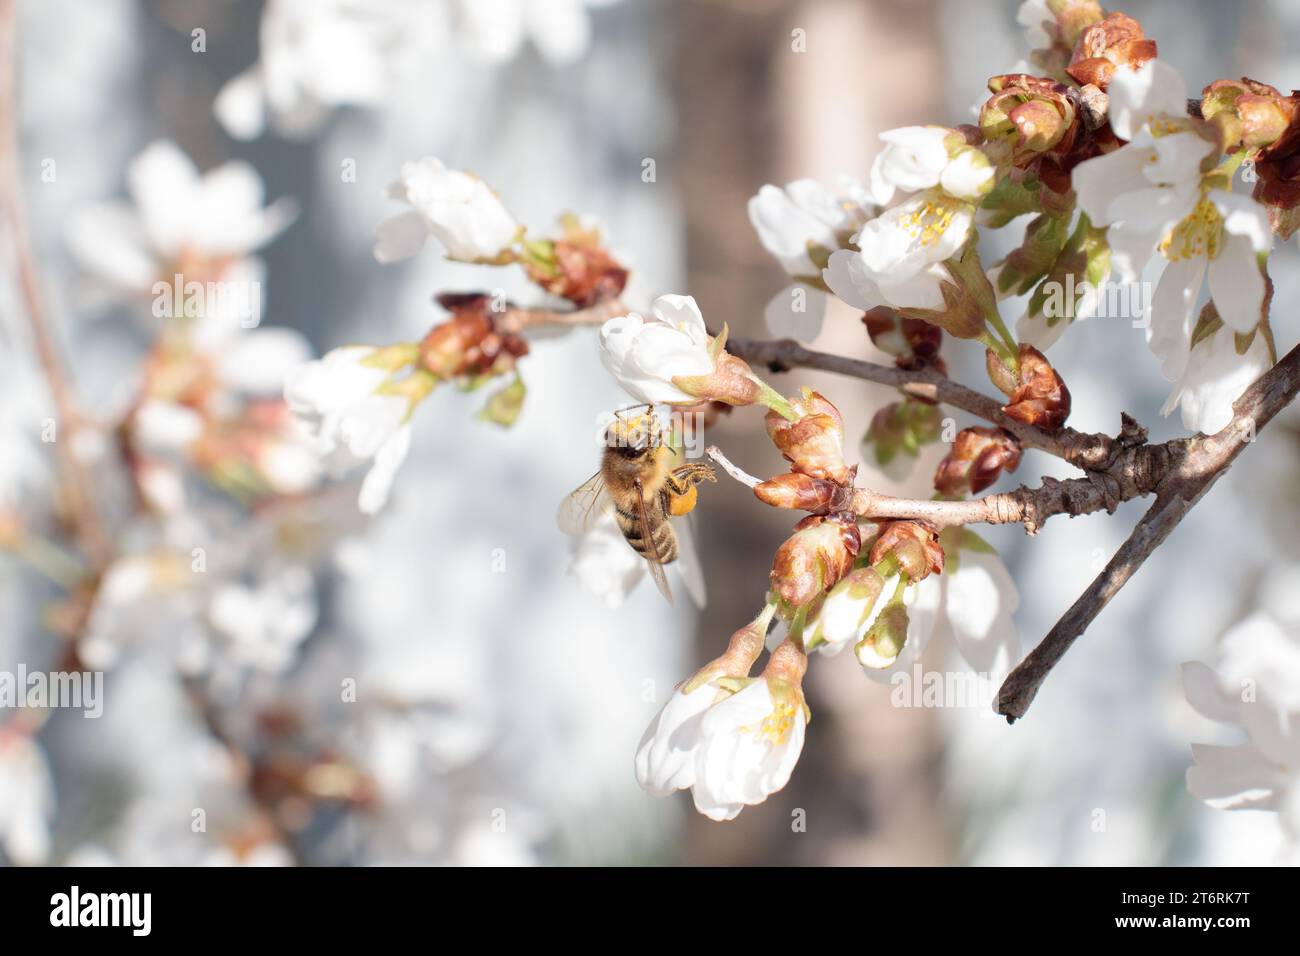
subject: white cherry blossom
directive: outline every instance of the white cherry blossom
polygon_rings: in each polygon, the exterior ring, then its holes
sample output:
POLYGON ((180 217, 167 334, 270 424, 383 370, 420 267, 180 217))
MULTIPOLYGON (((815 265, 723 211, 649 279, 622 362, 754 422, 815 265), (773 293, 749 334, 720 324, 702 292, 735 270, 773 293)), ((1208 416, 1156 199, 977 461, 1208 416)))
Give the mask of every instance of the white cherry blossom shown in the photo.
MULTIPOLYGON (((949 565, 942 574, 933 574, 906 589, 903 600, 908 612, 908 629, 905 643, 896 657, 884 656, 866 644, 856 648, 859 661, 868 677, 889 684, 897 672, 909 672, 922 656, 931 639, 940 633, 950 636, 963 660, 977 673, 1003 677, 1020 659, 1020 643, 1012 617, 1019 604, 1018 590, 1000 558, 985 546, 955 548, 946 543, 949 565)), ((897 586, 897 576, 887 580, 881 598, 862 629, 864 633, 873 624, 897 586)))
POLYGON ((876 156, 871 172, 871 192, 877 204, 886 205, 894 201, 899 193, 906 195, 937 187, 958 199, 975 200, 983 196, 992 186, 995 170, 981 151, 966 145, 951 146, 956 133, 945 127, 913 126, 889 130, 879 135, 886 147, 876 156))
POLYGON ((569 571, 582 589, 599 598, 611 609, 620 607, 646 573, 645 561, 629 547, 612 514, 605 513, 589 532, 573 539, 571 545, 572 552, 569 571))
POLYGON ((322 359, 306 363, 291 373, 285 383, 285 397, 292 411, 305 422, 321 456, 334 474, 341 474, 366 461, 372 462, 360 490, 358 505, 363 514, 376 514, 386 502, 396 473, 410 448, 410 402, 406 397, 376 392, 392 375, 388 369, 366 363, 378 350, 364 346, 346 346, 327 353, 322 359))
POLYGON ((758 678, 738 692, 706 710, 700 725, 701 739, 697 747, 692 790, 696 809, 714 821, 734 819, 745 806, 757 804, 785 786, 802 751, 806 726, 806 717, 801 694, 778 682, 776 689, 767 679, 758 678))
POLYGON ((377 261, 387 263, 410 257, 420 251, 430 233, 440 241, 450 258, 464 261, 495 260, 515 242, 521 228, 487 184, 473 174, 448 168, 436 157, 403 163, 398 179, 388 187, 388 195, 412 207, 379 224, 374 252, 377 261))
POLYGON ((1255 809, 1279 811, 1283 827, 1293 840, 1300 841, 1300 630, 1295 619, 1287 621, 1267 606, 1234 626, 1222 639, 1216 669, 1196 661, 1183 664, 1184 687, 1189 704, 1205 718, 1234 727, 1246 738, 1244 743, 1222 745, 1192 744, 1193 766, 1187 770, 1187 786, 1192 795, 1219 809, 1255 809))
POLYGON ((1175 407, 1180 409, 1183 425, 1191 431, 1213 434, 1228 426, 1233 416, 1233 404, 1250 385, 1272 366, 1272 359, 1264 334, 1255 332, 1245 350, 1239 350, 1237 336, 1226 325, 1192 347, 1183 370, 1162 409, 1162 414, 1169 415, 1175 407))
POLYGON ((252 67, 227 82, 214 101, 214 113, 230 135, 244 140, 260 137, 269 123, 281 135, 300 137, 315 133, 334 109, 345 106, 378 107, 385 101, 398 81, 418 62, 419 54, 436 48, 447 27, 437 5, 417 0, 267 0, 259 27, 259 59, 252 67))
POLYGON ((796 282, 773 297, 765 310, 767 325, 772 335, 809 341, 819 333, 825 315, 826 297, 820 282, 821 263, 834 250, 839 248, 874 212, 861 185, 846 176, 841 183, 841 196, 812 179, 795 180, 782 188, 766 184, 748 202, 749 218, 764 247, 796 282))
POLYGON ((296 204, 285 197, 265 206, 263 181, 254 169, 243 161, 230 161, 201 175, 189 158, 170 142, 157 140, 130 162, 127 180, 132 203, 112 202, 84 207, 72 216, 65 238, 76 260, 94 277, 119 296, 154 296, 157 283, 173 284, 177 272, 188 282, 216 282, 248 292, 244 297, 231 292, 209 303, 207 295, 198 303, 206 319, 233 327, 250 324, 249 309, 260 311, 262 262, 250 254, 280 234, 296 218, 296 204))
POLYGON ((941 285, 953 279, 944 262, 961 251, 969 237, 974 221, 974 207, 934 188, 911 197, 867 223, 856 238, 860 251, 840 250, 833 253, 822 276, 833 293, 854 308, 867 309, 881 304, 897 308, 940 310, 946 307, 941 285))
POLYGON ((664 295, 656 299, 652 306, 652 318, 646 319, 635 312, 610 319, 602 327, 600 333, 601 357, 605 366, 618 382, 633 398, 646 403, 693 404, 698 400, 673 383, 673 378, 708 375, 715 367, 709 352, 709 339, 702 315, 692 296, 664 295))
POLYGON ((1134 281, 1162 241, 1178 223, 1193 213, 1201 197, 1202 163, 1215 151, 1215 145, 1195 132, 1186 113, 1187 84, 1173 67, 1159 59, 1148 61, 1137 69, 1117 69, 1108 89, 1110 123, 1118 137, 1130 141, 1119 149, 1083 162, 1073 170, 1072 181, 1080 206, 1095 226, 1107 226, 1113 266, 1126 281, 1134 281))
POLYGON ((687 693, 679 686, 648 727, 638 747, 635 759, 636 778, 641 787, 656 796, 665 796, 677 790, 693 787, 696 782, 696 768, 705 715, 713 704, 725 694, 709 681, 687 693))

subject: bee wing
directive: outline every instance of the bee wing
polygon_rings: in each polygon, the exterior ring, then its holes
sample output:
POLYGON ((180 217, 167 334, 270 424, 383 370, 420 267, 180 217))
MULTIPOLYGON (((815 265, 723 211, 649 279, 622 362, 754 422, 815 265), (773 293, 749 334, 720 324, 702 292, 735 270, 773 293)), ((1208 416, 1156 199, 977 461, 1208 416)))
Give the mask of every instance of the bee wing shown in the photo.
POLYGON ((652 526, 649 522, 644 488, 639 477, 636 482, 638 509, 643 543, 647 550, 645 558, 650 575, 661 593, 666 598, 670 605, 674 603, 670 586, 665 572, 663 563, 651 532, 652 526))
POLYGON ((603 513, 612 510, 612 502, 607 492, 601 473, 597 473, 564 498, 557 513, 557 524, 562 532, 572 535, 580 535, 588 532, 592 529, 603 513))
POLYGON ((694 541, 693 522, 689 514, 674 521, 674 528, 678 541, 678 557, 675 563, 683 580, 684 586, 698 608, 703 609, 707 602, 707 591, 701 563, 694 541))

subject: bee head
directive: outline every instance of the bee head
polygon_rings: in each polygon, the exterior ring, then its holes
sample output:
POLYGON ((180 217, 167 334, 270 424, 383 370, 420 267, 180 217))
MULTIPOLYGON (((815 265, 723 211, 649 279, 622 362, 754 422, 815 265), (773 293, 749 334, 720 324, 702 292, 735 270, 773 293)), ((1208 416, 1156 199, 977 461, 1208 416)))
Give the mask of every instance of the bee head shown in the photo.
POLYGON ((636 459, 644 456, 654 447, 662 442, 661 429, 652 408, 645 413, 631 417, 618 416, 608 427, 605 434, 605 445, 625 458, 636 459))

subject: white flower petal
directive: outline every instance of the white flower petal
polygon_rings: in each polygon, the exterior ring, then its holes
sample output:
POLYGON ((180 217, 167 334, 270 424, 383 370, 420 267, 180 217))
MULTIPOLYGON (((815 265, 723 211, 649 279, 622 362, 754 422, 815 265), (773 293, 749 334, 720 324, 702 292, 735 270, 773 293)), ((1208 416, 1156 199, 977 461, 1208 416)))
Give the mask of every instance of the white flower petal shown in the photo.
POLYGON ((1128 67, 1117 69, 1108 85, 1110 124, 1121 139, 1132 140, 1142 126, 1159 117, 1186 117, 1187 91, 1186 83, 1174 67, 1163 60, 1151 59, 1135 69, 1128 67))

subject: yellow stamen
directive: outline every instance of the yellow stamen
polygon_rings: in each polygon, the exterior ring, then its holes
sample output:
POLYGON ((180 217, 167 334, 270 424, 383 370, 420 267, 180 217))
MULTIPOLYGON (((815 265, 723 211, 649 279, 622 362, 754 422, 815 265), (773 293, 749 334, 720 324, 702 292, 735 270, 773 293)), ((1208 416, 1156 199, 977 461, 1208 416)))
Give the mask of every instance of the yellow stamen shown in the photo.
POLYGON ((1223 217, 1204 191, 1193 212, 1176 225, 1160 244, 1160 249, 1168 260, 1175 261, 1197 257, 1213 259, 1219 254, 1223 239, 1223 217))

